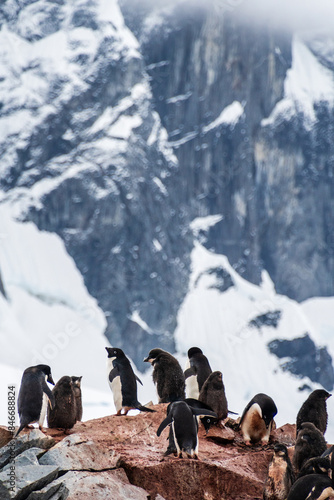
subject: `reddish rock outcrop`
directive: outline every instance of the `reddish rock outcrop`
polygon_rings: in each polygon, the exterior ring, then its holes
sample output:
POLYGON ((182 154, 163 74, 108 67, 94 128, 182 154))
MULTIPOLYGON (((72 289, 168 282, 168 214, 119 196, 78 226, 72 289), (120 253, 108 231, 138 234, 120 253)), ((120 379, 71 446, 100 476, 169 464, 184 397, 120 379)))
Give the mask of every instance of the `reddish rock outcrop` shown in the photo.
MULTIPOLYGON (((155 414, 141 413, 135 416, 112 416, 76 424, 70 434, 77 434, 78 450, 80 457, 80 467, 77 459, 72 465, 68 463, 65 469, 95 470, 123 468, 131 484, 141 487, 149 493, 153 499, 159 494, 167 500, 179 500, 191 498, 195 500, 213 500, 227 498, 231 500, 262 499, 263 484, 266 477, 268 465, 272 455, 272 443, 283 442, 288 445, 294 444, 295 426, 287 425, 273 432, 270 445, 266 447, 256 446, 247 447, 242 442, 240 434, 228 426, 224 429, 213 427, 206 436, 203 426, 199 430, 199 454, 200 460, 178 459, 171 455, 164 457, 167 446, 168 428, 159 437, 155 434, 160 423, 165 417, 166 405, 155 405, 155 414), (92 442, 95 450, 92 455, 92 442)), ((62 433, 47 428, 46 433, 56 439, 61 439, 62 433)), ((54 447, 43 458, 44 463, 49 463, 47 457, 54 453, 54 447)))
MULTIPOLYGON (((57 498, 103 498, 104 493, 109 497, 112 491, 116 500, 127 498, 143 498, 173 500, 181 500, 191 498, 195 500, 253 500, 262 499, 263 486, 272 454, 272 446, 277 442, 282 442, 289 446, 294 445, 295 426, 288 424, 273 431, 269 446, 263 447, 259 445, 249 446, 244 445, 240 434, 236 429, 235 420, 229 420, 224 427, 212 427, 207 435, 203 427, 199 428, 199 461, 186 458, 178 459, 172 455, 164 456, 168 443, 168 428, 157 438, 156 431, 160 423, 165 417, 167 405, 160 404, 153 407, 157 413, 140 413, 134 416, 111 416, 84 422, 78 422, 67 436, 58 429, 45 429, 46 437, 39 431, 24 431, 16 444, 18 453, 27 448, 29 441, 36 447, 37 439, 39 444, 30 467, 34 466, 35 473, 51 467, 58 471, 58 478, 51 478, 47 485, 43 486, 47 478, 38 478, 38 487, 29 495, 28 500, 45 500, 57 492, 57 498)), ((7 452, 5 447, 0 450, 6 463, 7 452)), ((22 456, 21 461, 23 469, 27 459, 22 456)), ((18 472, 18 476, 24 476, 26 469, 18 472)))

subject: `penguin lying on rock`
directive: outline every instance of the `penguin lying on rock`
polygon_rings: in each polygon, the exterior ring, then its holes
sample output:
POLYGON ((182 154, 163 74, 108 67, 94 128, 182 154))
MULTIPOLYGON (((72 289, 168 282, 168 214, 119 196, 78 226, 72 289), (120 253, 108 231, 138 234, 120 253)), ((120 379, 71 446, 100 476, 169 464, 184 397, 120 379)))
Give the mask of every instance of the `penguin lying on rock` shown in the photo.
POLYGON ((41 431, 45 417, 48 403, 52 408, 54 405, 54 397, 46 382, 48 382, 54 385, 50 367, 47 365, 40 364, 35 366, 30 367, 25 370, 22 377, 18 398, 18 411, 20 419, 20 426, 15 436, 15 437, 26 427, 33 423, 38 422, 41 431))
POLYGON ((167 416, 160 425, 157 431, 157 435, 160 436, 161 432, 169 425, 171 426, 176 450, 177 457, 182 459, 182 452, 184 451, 188 457, 198 459, 198 422, 197 417, 202 416, 210 416, 214 418, 218 418, 216 414, 210 410, 194 408, 190 406, 184 401, 177 401, 170 404, 167 410, 168 414, 167 416))
POLYGON ((136 409, 147 412, 156 412, 154 410, 141 405, 137 398, 137 381, 142 385, 141 381, 135 374, 132 368, 129 360, 121 349, 106 347, 108 355, 107 363, 108 377, 109 384, 113 394, 114 403, 118 416, 127 414, 130 409, 136 409))

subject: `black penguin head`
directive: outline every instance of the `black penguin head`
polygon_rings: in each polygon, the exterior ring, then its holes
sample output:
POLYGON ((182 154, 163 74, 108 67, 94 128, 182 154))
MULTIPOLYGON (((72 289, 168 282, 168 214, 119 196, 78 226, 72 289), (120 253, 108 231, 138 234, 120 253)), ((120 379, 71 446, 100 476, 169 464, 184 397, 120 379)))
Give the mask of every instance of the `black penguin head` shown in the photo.
POLYGON ((200 348, 196 347, 193 347, 188 350, 188 357, 189 359, 193 356, 197 354, 203 354, 202 350, 200 348))
POLYGON ((125 355, 123 351, 119 348, 109 347, 104 348, 106 349, 108 354, 108 358, 116 358, 121 359, 119 358, 125 357, 125 355))
POLYGON ((148 355, 143 361, 146 362, 150 362, 151 364, 155 364, 154 363, 160 355, 165 354, 170 354, 165 351, 159 348, 155 348, 151 350, 150 351, 148 355))
POLYGON ((263 393, 259 393, 253 398, 252 403, 256 403, 260 406, 262 414, 262 419, 263 419, 266 426, 266 428, 268 428, 274 417, 277 413, 277 408, 275 404, 275 403, 271 397, 263 393))
POLYGON ((77 376, 73 376, 71 377, 73 385, 80 388, 81 386, 81 382, 82 376, 78 377, 77 376))
POLYGON ((60 387, 61 387, 67 391, 68 391, 72 390, 73 384, 72 377, 68 376, 64 376, 57 382, 57 386, 60 387))
POLYGON ((35 368, 39 371, 40 371, 44 373, 46 377, 46 380, 53 385, 55 385, 55 383, 53 379, 51 374, 51 370, 50 366, 42 364, 35 366, 35 368))
POLYGON ((323 474, 327 475, 329 470, 330 470, 330 461, 328 457, 314 457, 309 459, 303 464, 298 476, 298 478, 306 475, 313 474, 323 474))
POLYGON ((224 387, 223 384, 223 377, 222 372, 218 371, 215 371, 211 373, 207 379, 207 383, 209 383, 212 387, 216 389, 220 389, 224 387))
POLYGON ((288 456, 288 451, 286 445, 279 443, 274 446, 274 451, 275 455, 284 459, 285 460, 287 460, 288 456))
POLYGON ((321 432, 313 423, 309 422, 304 422, 301 426, 298 432, 297 437, 297 441, 300 443, 309 444, 313 442, 317 442, 320 438, 318 437, 323 438, 323 434, 321 432))
POLYGON ((331 394, 326 391, 327 390, 321 389, 317 389, 310 394, 308 399, 311 400, 319 401, 322 400, 326 401, 330 396, 331 398, 331 394))

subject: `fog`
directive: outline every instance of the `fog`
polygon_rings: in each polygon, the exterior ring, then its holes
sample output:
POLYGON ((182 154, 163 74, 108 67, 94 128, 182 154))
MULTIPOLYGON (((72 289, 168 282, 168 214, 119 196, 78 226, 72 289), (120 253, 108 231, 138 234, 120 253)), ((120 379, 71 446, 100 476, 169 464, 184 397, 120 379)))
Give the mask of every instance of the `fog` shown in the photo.
POLYGON ((295 30, 310 31, 325 31, 330 34, 334 35, 334 0, 232 0, 215 0, 216 3, 224 8, 228 8, 233 10, 246 19, 255 23, 269 23, 279 28, 295 31, 295 30))
POLYGON ((284 30, 293 31, 312 31, 325 32, 334 36, 334 0, 168 0, 121 0, 121 3, 132 5, 135 9, 135 5, 145 6, 148 10, 169 9, 176 5, 190 6, 194 5, 213 8, 217 13, 221 15, 227 12, 233 12, 249 23, 262 25, 267 24, 284 30))

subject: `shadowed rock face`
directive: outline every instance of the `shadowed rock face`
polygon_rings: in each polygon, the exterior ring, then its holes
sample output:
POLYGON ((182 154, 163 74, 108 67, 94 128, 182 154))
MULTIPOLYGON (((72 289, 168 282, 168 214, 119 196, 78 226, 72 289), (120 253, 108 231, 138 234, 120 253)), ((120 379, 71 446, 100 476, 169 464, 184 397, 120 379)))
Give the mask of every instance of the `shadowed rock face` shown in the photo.
POLYGON ((319 382, 326 390, 332 391, 334 384, 334 375, 332 359, 325 346, 320 348, 316 346, 307 333, 304 336, 293 340, 279 339, 271 341, 268 345, 269 350, 279 358, 285 358, 281 365, 283 369, 289 371, 295 375, 300 376, 306 376, 314 382, 319 382))
MULTIPOLYGON (((278 291, 298 300, 317 295, 332 295, 334 291, 333 226, 333 145, 330 140, 334 122, 333 110, 329 103, 319 102, 314 105, 315 119, 311 127, 300 108, 289 116, 282 114, 279 120, 264 122, 284 96, 284 82, 292 61, 291 35, 276 32, 268 25, 264 27, 247 25, 238 20, 237 9, 227 7, 228 2, 217 2, 206 6, 190 1, 171 9, 152 14, 151 2, 132 0, 121 0, 122 9, 128 24, 140 41, 150 77, 156 107, 167 130, 179 161, 182 176, 180 188, 189 210, 201 214, 222 214, 225 218, 209 230, 207 246, 227 255, 238 271, 254 282, 258 282, 261 266, 268 270, 278 291), (212 126, 222 111, 236 100, 244 106, 244 114, 235 122, 212 126)), ((334 70, 325 41, 320 38, 320 45, 310 42, 311 49, 327 69, 334 70)))
MULTIPOLYGON (((155 432, 166 414, 167 404, 153 406, 157 413, 123 417, 112 416, 85 422, 78 422, 67 437, 57 429, 46 429, 46 433, 58 442, 48 450, 37 450, 40 474, 44 471, 58 470, 59 477, 41 477, 39 485, 44 481, 44 488, 31 494, 29 500, 46 500, 52 493, 59 492, 71 499, 79 495, 85 499, 92 495, 97 498, 104 493, 114 492, 113 498, 120 500, 124 498, 150 498, 170 500, 194 498, 194 500, 229 498, 231 500, 261 500, 263 487, 272 453, 272 445, 277 442, 283 442, 289 445, 294 443, 295 426, 288 425, 273 431, 270 446, 263 448, 259 446, 248 447, 242 444, 242 439, 238 432, 229 427, 223 428, 212 427, 207 436, 202 425, 199 430, 199 461, 186 458, 177 459, 173 456, 164 457, 168 442, 168 429, 158 438, 155 432)), ((20 475, 24 476, 24 467, 33 465, 27 464, 19 457, 19 463, 22 463, 20 475)), ((24 431, 21 439, 26 441, 28 433, 24 431)), ((231 419, 227 425, 234 424, 231 419)), ((32 431, 41 435, 40 431, 32 431)))

